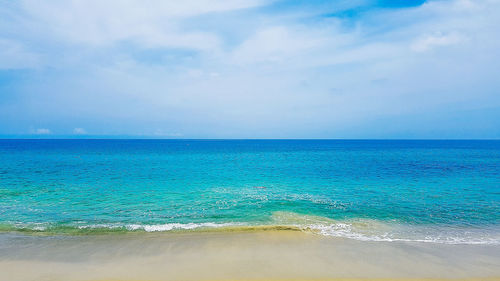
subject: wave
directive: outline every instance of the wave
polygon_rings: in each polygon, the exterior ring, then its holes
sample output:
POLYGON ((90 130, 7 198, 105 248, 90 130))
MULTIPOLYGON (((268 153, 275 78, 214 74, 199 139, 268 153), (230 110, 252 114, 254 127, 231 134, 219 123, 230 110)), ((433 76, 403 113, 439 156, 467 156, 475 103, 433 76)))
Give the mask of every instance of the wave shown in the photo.
POLYGON ((271 215, 269 222, 264 224, 254 224, 247 222, 228 222, 220 223, 212 222, 190 223, 140 224, 77 224, 73 225, 41 223, 33 224, 0 224, 0 232, 20 232, 32 234, 50 235, 54 234, 61 235, 76 235, 105 234, 139 232, 220 232, 246 232, 269 231, 300 231, 325 236, 377 242, 416 242, 454 244, 489 244, 500 245, 500 226, 471 227, 467 228, 447 225, 407 225, 399 223, 367 219, 353 219, 340 221, 318 216, 304 215, 288 212, 276 212, 271 215))
POLYGON ((275 223, 283 223, 296 226, 302 230, 311 232, 326 236, 346 238, 364 241, 385 242, 419 242, 432 243, 455 244, 496 244, 500 245, 500 226, 466 227, 462 227, 447 225, 418 225, 406 224, 369 219, 362 219, 358 218, 340 221, 318 216, 303 215, 287 212, 276 212, 272 216, 275 223))
POLYGON ((109 224, 99 224, 76 226, 62 225, 47 225, 43 226, 23 225, 25 226, 0 225, 0 232, 18 232, 34 234, 59 234, 80 235, 94 234, 117 233, 144 232, 150 233, 155 232, 188 232, 192 231, 201 232, 237 232, 270 231, 307 231, 297 226, 287 225, 251 225, 240 223, 168 223, 166 224, 155 224, 151 225, 131 224, 127 225, 109 224))
POLYGON ((497 233, 486 233, 478 231, 472 234, 467 231, 460 232, 460 231, 444 233, 446 231, 440 230, 431 230, 425 231, 419 230, 416 226, 413 231, 409 231, 405 233, 392 231, 367 234, 362 231, 356 231, 352 224, 344 223, 337 223, 339 224, 323 225, 312 225, 305 227, 306 230, 310 230, 326 236, 341 237, 364 241, 385 242, 419 242, 432 243, 455 244, 477 244, 500 245, 500 235, 497 233), (430 233, 432 231, 435 233, 430 233))

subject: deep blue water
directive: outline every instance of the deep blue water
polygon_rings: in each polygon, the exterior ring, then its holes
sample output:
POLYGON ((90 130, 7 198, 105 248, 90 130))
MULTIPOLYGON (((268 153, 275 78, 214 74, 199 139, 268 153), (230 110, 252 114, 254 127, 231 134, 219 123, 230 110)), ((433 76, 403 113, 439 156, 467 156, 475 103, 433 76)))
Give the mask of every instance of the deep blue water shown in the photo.
POLYGON ((147 231, 204 228, 208 227, 258 225, 292 225, 324 234, 371 240, 412 240, 475 243, 500 243, 500 141, 449 140, 172 140, 0 140, 0 228, 4 231, 39 231, 66 232, 116 230, 128 231, 143 230, 147 231))

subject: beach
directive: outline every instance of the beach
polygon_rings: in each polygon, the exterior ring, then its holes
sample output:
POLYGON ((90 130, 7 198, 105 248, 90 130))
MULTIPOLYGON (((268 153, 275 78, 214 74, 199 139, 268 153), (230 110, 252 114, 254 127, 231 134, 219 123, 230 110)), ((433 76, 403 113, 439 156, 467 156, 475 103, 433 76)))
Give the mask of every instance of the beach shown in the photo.
POLYGON ((0 237, 0 280, 22 280, 304 280, 500 280, 500 245, 473 245, 412 242, 372 242, 330 237, 290 230, 261 231, 157 233, 132 233, 117 235, 82 235, 68 236, 28 235, 16 233, 3 233, 0 237))

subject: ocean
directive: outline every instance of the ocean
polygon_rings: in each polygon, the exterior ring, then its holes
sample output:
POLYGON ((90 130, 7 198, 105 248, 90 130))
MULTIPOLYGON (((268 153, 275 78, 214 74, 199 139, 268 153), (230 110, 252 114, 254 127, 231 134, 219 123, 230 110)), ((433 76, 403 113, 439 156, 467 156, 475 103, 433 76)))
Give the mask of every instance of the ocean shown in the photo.
POLYGON ((481 140, 82 140, 6 140, 0 140, 0 233, 19 232, 36 235, 78 235, 161 232, 273 230, 285 229, 309 232, 320 235, 371 241, 415 241, 452 244, 500 244, 500 141, 481 140))

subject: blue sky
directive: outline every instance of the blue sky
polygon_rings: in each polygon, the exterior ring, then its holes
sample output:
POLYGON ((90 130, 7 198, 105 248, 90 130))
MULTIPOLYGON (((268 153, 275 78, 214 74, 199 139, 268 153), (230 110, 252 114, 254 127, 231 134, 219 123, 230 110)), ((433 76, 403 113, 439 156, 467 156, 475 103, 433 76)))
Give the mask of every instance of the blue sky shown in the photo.
POLYGON ((0 0, 0 137, 103 137, 216 138, 500 138, 500 0, 391 1, 387 0, 314 1, 218 0, 155 1, 151 0, 68 1, 0 0))

